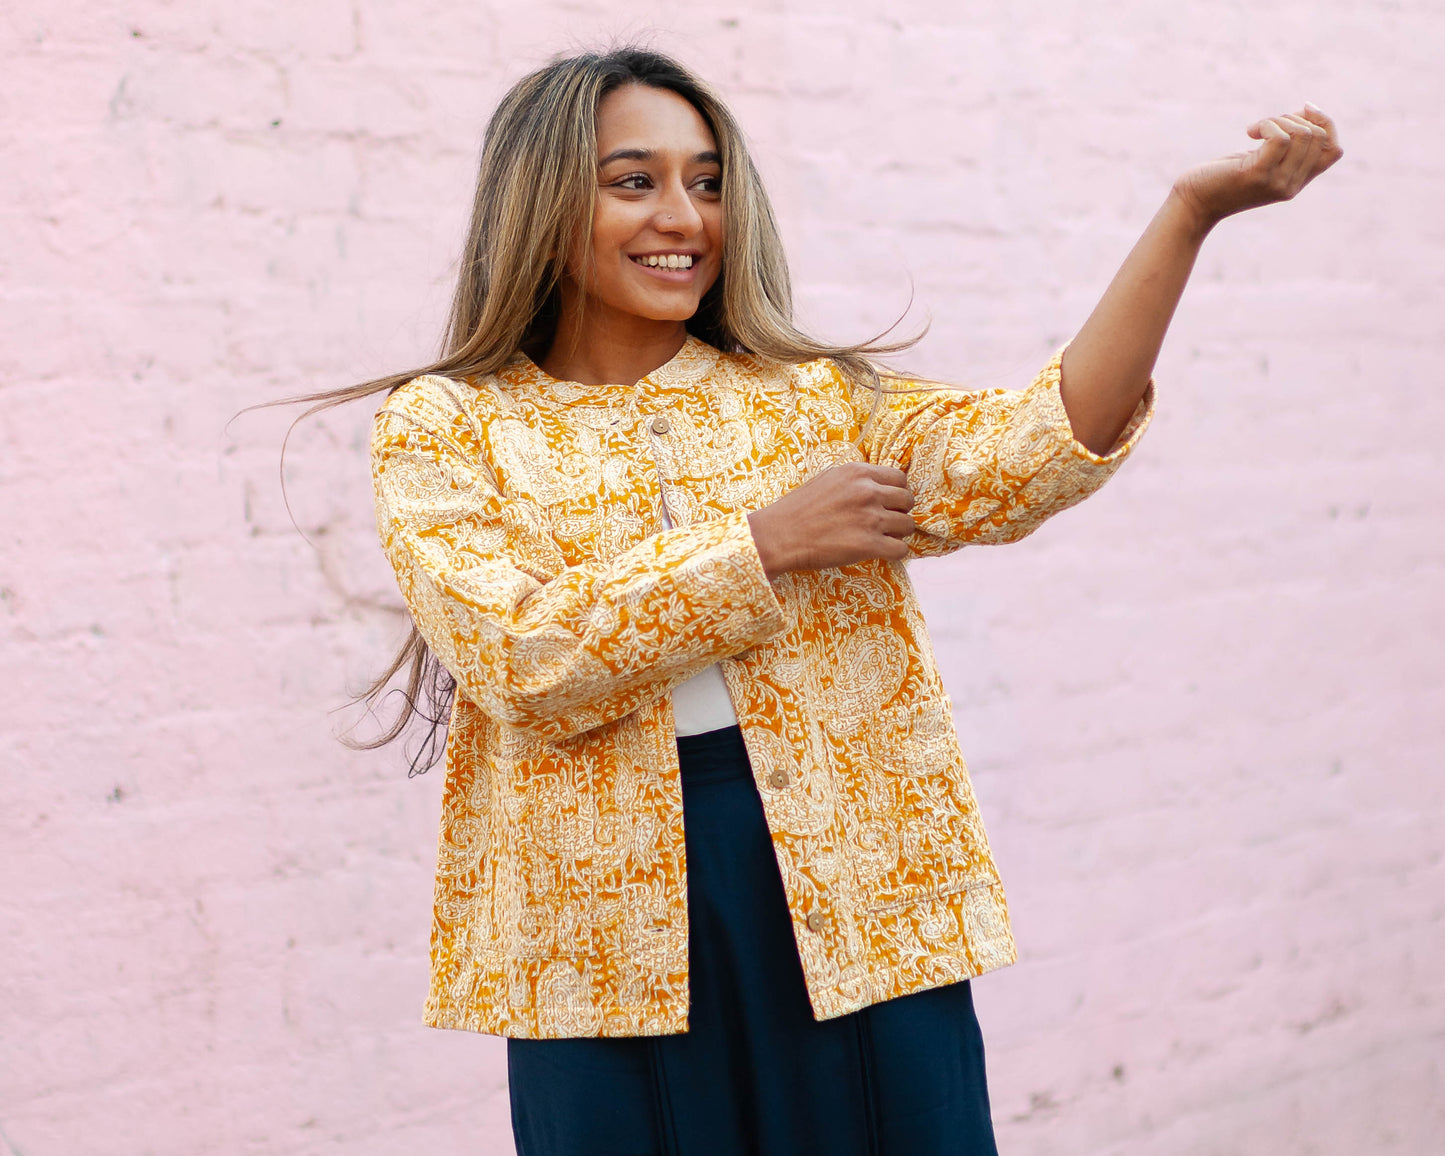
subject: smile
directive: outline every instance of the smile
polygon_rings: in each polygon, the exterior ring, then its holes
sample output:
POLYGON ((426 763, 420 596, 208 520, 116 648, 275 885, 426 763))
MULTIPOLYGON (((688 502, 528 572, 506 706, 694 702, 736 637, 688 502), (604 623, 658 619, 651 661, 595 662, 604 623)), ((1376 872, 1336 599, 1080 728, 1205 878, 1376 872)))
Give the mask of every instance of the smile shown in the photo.
POLYGON ((632 256, 631 260, 646 267, 655 268, 681 270, 690 270, 694 264, 694 258, 693 254, 672 253, 670 254, 656 254, 641 256, 632 256))

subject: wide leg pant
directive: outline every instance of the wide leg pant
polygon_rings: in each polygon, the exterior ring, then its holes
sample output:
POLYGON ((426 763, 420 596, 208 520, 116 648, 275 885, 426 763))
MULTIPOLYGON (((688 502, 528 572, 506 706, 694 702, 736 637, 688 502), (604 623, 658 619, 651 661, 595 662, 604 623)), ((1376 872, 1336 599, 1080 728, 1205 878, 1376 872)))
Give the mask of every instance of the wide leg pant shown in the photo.
POLYGON ((683 1035, 617 1039, 509 1040, 508 1059, 513 1130, 520 1156, 996 1156, 986 1084, 982 1041, 967 982, 921 992, 823 1022, 813 1020, 772 845, 738 728, 679 739, 689 884, 690 1030, 683 1035))

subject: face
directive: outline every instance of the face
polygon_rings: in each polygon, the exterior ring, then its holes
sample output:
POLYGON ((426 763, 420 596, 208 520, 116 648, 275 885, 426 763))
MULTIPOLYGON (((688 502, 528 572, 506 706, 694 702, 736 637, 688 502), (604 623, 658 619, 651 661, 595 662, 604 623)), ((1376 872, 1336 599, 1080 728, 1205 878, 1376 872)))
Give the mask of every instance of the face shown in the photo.
MULTIPOLYGON (((593 269, 586 290, 590 305, 598 305, 649 320, 684 321, 696 313, 700 300, 717 279, 721 266, 723 227, 720 160, 715 140, 704 119, 688 101, 669 91, 633 84, 612 91, 599 104, 596 116, 598 148, 598 188, 590 250, 593 269)), ((568 271, 575 280, 582 262, 574 261, 568 271)))

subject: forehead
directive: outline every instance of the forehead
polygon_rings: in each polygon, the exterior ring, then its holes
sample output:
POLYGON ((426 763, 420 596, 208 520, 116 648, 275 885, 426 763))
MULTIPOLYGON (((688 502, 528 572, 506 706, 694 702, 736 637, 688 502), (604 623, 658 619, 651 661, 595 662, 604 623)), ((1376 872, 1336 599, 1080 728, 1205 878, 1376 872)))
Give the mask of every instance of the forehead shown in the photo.
POLYGON ((638 84, 629 84, 612 91, 599 102, 596 115, 596 130, 599 159, 618 149, 635 148, 663 152, 677 152, 691 156, 701 152, 716 150, 716 142, 704 119, 692 104, 674 92, 638 84))

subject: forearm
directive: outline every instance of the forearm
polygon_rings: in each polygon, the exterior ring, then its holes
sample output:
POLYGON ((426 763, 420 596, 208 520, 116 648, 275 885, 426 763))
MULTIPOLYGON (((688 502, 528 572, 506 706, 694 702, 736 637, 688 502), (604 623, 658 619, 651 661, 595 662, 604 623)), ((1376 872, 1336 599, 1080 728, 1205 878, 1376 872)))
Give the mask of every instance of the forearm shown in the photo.
POLYGON ((1090 316, 1063 355, 1060 395, 1076 439, 1096 454, 1107 453, 1129 421, 1145 391, 1166 332, 1209 227, 1177 192, 1172 192, 1124 262, 1090 316))
POLYGON ((759 563, 745 517, 737 515, 653 535, 610 559, 577 563, 543 584, 504 556, 484 560, 477 549, 449 557, 439 542, 402 525, 384 542, 415 623, 429 646, 457 681, 461 693, 496 720, 554 742, 627 715, 702 668, 765 641, 784 626, 783 610, 759 563))

